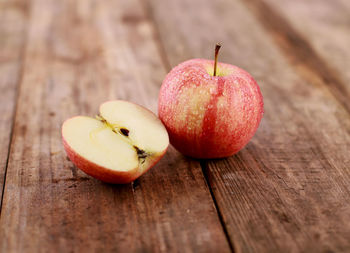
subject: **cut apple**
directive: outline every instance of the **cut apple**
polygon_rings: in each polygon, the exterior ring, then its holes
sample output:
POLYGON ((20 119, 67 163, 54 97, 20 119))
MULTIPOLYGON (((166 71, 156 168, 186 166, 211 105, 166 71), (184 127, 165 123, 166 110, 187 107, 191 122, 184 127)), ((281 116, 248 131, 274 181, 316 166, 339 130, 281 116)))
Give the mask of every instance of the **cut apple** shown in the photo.
POLYGON ((162 123, 155 114, 141 106, 125 101, 118 100, 104 103, 100 107, 100 115, 95 118, 80 116, 74 117, 65 121, 62 127, 62 133, 63 143, 68 156, 75 165, 86 173, 105 182, 114 183, 128 183, 133 181, 144 173, 160 160, 165 153, 169 144, 169 138, 166 130, 162 123))

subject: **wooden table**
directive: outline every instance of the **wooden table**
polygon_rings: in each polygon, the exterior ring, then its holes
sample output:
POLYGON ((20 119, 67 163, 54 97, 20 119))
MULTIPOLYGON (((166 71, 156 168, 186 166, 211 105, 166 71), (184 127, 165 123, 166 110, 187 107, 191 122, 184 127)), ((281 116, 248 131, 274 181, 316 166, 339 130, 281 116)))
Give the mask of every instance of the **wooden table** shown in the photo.
POLYGON ((346 0, 263 0, 175 0, 103 0, 1 0, 0 5, 0 187, 2 192, 0 230, 0 252, 298 252, 350 252, 350 2, 346 0), (150 171, 132 184, 116 186, 105 184, 86 175, 67 160, 61 141, 60 130, 62 122, 73 115, 96 115, 100 103, 113 99, 125 99, 141 104, 156 112, 159 87, 167 72, 181 61, 195 57, 212 58, 213 48, 217 40, 223 44, 219 61, 237 65, 249 71, 257 80, 264 96, 265 114, 258 131, 250 143, 235 156, 219 160, 196 160, 184 157, 173 148, 169 149, 165 157, 150 171))

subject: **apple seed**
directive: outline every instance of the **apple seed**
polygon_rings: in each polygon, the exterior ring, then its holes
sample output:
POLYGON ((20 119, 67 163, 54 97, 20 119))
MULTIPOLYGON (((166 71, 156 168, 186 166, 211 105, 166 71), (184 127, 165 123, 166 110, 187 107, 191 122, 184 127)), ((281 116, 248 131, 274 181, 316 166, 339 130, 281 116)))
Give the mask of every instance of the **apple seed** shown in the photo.
POLYGON ((129 130, 125 128, 120 128, 120 132, 125 136, 128 137, 129 135, 129 130))
POLYGON ((138 147, 134 145, 133 147, 134 147, 136 151, 139 158, 142 159, 146 158, 147 157, 147 153, 143 150, 138 148, 138 147))

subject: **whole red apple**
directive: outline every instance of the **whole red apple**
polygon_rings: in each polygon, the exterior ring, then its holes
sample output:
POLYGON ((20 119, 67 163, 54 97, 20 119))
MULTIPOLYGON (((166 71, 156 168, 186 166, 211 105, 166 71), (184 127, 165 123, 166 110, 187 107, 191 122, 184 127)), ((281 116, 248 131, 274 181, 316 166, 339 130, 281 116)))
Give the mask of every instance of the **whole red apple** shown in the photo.
POLYGON ((217 45, 215 51, 215 61, 202 59, 194 59, 186 61, 173 68, 168 74, 163 82, 160 90, 158 107, 159 117, 167 129, 171 144, 182 153, 188 156, 196 158, 219 158, 231 156, 243 148, 253 136, 257 129, 263 115, 263 98, 257 83, 249 73, 235 66, 217 62, 217 57, 220 45, 217 45))

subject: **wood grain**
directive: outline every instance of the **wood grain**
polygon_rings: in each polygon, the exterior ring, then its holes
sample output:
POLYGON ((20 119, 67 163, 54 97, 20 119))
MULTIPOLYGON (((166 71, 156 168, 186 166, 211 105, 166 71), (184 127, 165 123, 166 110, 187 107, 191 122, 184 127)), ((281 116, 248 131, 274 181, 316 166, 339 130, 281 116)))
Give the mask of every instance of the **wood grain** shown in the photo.
POLYGON ((348 84, 350 81, 350 73, 347 68, 350 64, 350 53, 348 49, 350 42, 350 30, 349 26, 350 22, 350 5, 349 1, 344 0, 328 1, 324 0, 318 1, 295 1, 291 5, 289 1, 282 1, 266 0, 265 6, 267 6, 280 14, 290 26, 309 42, 311 47, 315 50, 325 64, 329 65, 329 69, 333 72, 332 75, 336 76, 342 83, 342 89, 349 98, 350 88, 348 84))
POLYGON ((186 158, 171 148, 163 160, 149 172, 132 184, 119 186, 104 184, 89 177, 75 168, 66 158, 61 142, 60 131, 61 123, 68 117, 81 114, 94 116, 100 103, 109 99, 126 99, 146 106, 155 112, 158 90, 165 73, 155 38, 153 27, 138 1, 77 1, 33 0, 30 4, 30 18, 22 82, 19 89, 19 96, 0 221, 0 251, 5 252, 213 252, 229 252, 229 246, 198 162, 186 158))
POLYGON ((26 7, 21 2, 13 1, 2 1, 0 4, 0 99, 1 103, 0 110, 0 189, 0 195, 2 198, 3 185, 5 178, 10 141, 13 124, 16 101, 17 86, 21 76, 21 69, 23 56, 22 54, 25 43, 25 21, 27 20, 26 13, 26 7))
POLYGON ((252 10, 266 30, 273 37, 275 42, 282 50, 295 69, 306 81, 321 85, 326 85, 331 92, 350 113, 350 90, 347 84, 350 77, 346 67, 350 60, 350 54, 348 54, 346 49, 350 41, 349 32, 349 27, 345 25, 348 20, 349 16, 347 11, 335 2, 317 1, 306 1, 303 8, 300 8, 301 1, 297 1, 293 2, 293 6, 287 7, 286 1, 276 1, 270 0, 271 5, 267 4, 263 1, 249 0, 244 2, 252 10), (288 20, 284 17, 292 15, 293 11, 300 10, 309 11, 304 14, 307 18, 302 18, 302 15, 288 20), (318 21, 323 14, 325 18, 322 22, 318 21), (338 52, 332 52, 331 48, 337 48, 338 52), (324 47, 330 44, 334 45, 328 49, 324 47), (321 36, 313 36, 314 33, 320 34, 321 36), (333 23, 335 18, 340 20, 333 23), (343 22, 344 26, 337 22, 343 22))
POLYGON ((301 61, 299 51, 293 51, 296 47, 289 47, 289 55, 295 54, 296 61, 290 61, 280 44, 276 44, 276 37, 285 35, 287 31, 274 30, 274 38, 267 29, 255 12, 241 1, 170 1, 150 0, 149 10, 156 22, 171 67, 188 58, 212 58, 214 44, 219 41, 223 45, 219 60, 240 66, 249 71, 257 80, 261 87, 265 104, 265 114, 259 130, 248 146, 236 155, 227 159, 208 161, 204 168, 235 252, 348 252, 350 248, 350 194, 349 152, 350 144, 350 120, 348 111, 324 82, 314 75, 304 75, 298 68, 301 61))

